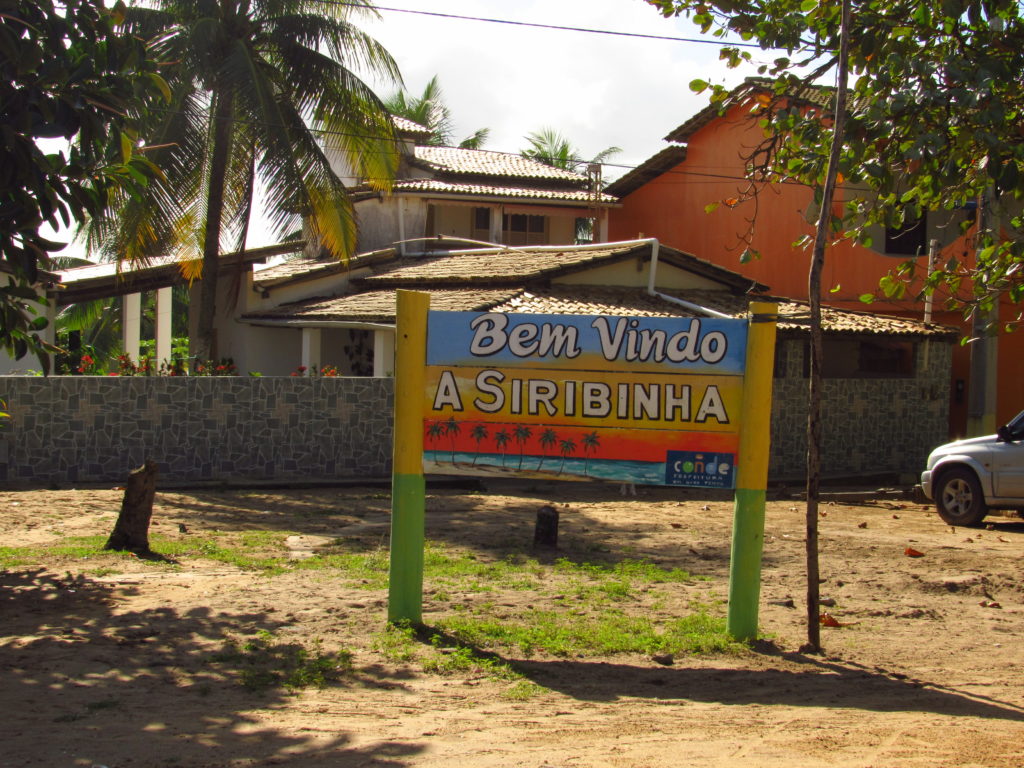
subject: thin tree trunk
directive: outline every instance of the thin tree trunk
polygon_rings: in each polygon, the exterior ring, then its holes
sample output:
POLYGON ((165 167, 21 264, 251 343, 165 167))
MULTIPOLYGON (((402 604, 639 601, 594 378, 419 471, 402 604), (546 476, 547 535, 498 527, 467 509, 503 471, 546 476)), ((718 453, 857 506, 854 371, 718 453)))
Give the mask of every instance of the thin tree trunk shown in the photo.
POLYGON ((811 335, 807 433, 806 528, 808 650, 818 653, 821 649, 820 635, 819 596, 820 574, 818 552, 818 515, 821 462, 821 401, 823 349, 821 315, 821 275, 825 261, 825 249, 830 227, 840 152, 843 142, 846 117, 850 0, 843 0, 840 34, 840 48, 838 64, 838 76, 832 141, 815 237, 809 274, 808 295, 811 314, 811 335))
POLYGON ((113 531, 105 545, 105 550, 130 551, 140 554, 148 554, 150 550, 148 539, 148 533, 156 487, 157 463, 147 459, 143 466, 131 472, 126 483, 121 509, 113 531))
POLYGON ((231 150, 233 111, 233 96, 219 88, 214 94, 213 117, 213 146, 208 180, 202 278, 200 284, 200 300, 196 346, 195 351, 199 361, 212 361, 215 354, 215 333, 216 299, 219 271, 220 238, 222 225, 225 181, 231 150))

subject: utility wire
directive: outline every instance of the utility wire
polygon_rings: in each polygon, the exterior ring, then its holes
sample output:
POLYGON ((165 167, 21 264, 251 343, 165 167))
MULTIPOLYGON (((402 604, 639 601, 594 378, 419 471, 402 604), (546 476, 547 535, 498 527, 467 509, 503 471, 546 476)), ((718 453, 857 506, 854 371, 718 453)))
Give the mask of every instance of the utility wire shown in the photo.
MULTIPOLYGON (((428 11, 375 6, 376 10, 389 12, 404 13, 450 19, 482 22, 544 29, 616 36, 644 39, 730 46, 735 47, 761 48, 759 44, 742 42, 729 42, 696 38, 688 38, 578 27, 527 22, 496 18, 471 16, 428 11)), ((326 3, 343 6, 365 8, 365 5, 339 0, 322 0, 326 3)))

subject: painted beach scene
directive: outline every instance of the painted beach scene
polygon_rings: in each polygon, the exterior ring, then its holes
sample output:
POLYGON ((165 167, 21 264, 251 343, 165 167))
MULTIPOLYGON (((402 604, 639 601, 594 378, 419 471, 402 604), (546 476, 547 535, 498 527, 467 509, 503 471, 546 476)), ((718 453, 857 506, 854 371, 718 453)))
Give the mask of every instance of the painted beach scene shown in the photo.
POLYGON ((513 475, 561 480, 721 488, 734 488, 736 447, 735 436, 726 434, 643 429, 595 428, 585 426, 532 424, 449 419, 427 419, 424 423, 423 471, 428 474, 491 476, 513 475))

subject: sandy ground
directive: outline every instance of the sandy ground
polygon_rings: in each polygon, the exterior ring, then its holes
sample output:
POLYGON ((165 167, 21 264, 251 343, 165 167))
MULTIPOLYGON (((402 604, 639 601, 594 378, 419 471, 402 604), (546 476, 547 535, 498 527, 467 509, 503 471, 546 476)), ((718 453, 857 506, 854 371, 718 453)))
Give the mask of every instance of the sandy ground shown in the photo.
MULTIPOLYGON (((307 571, 263 578, 202 558, 183 558, 174 569, 133 561, 113 573, 96 572, 96 563, 71 558, 46 568, 28 563, 0 572, 0 707, 3 737, 0 766, 481 766, 581 767, 650 766, 1018 767, 1024 765, 1024 678, 1020 641, 1024 634, 1024 521, 992 515, 981 530, 951 529, 926 506, 878 500, 854 504, 825 503, 821 519, 821 592, 842 627, 822 628, 824 654, 805 654, 804 509, 800 501, 769 502, 760 621, 766 640, 740 655, 677 657, 669 667, 643 656, 572 658, 504 656, 544 691, 524 701, 507 697, 509 683, 468 674, 442 675, 391 661, 372 646, 386 618, 386 593, 307 571), (354 673, 325 689, 250 691, 207 660, 229 637, 248 636, 262 628, 283 639, 321 638, 322 648, 354 650, 354 673)), ((559 557, 649 558, 711 579, 677 586, 667 609, 684 613, 693 601, 720 605, 727 593, 732 504, 661 489, 641 489, 638 497, 623 499, 615 488, 549 484, 541 487, 507 486, 487 492, 431 491, 428 500, 428 538, 470 548, 484 559, 531 546, 534 512, 544 503, 558 504, 562 514, 559 557)), ((379 545, 386 539, 390 501, 382 489, 350 488, 289 491, 161 492, 157 498, 152 532, 187 538, 211 529, 288 530, 310 537, 357 536, 379 545)), ((107 534, 122 498, 117 490, 0 492, 0 526, 6 546, 50 543, 66 535, 107 534)), ((428 623, 482 597, 471 591, 436 595, 427 583, 424 620, 428 623)), ((518 592, 489 596, 509 622, 551 598, 518 592)))

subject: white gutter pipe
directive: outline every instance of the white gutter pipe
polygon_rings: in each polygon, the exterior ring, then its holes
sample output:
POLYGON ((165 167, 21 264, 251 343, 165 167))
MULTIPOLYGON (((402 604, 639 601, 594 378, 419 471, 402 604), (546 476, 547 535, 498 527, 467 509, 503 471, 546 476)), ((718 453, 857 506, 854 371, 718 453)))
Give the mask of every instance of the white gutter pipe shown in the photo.
POLYGON ((651 257, 647 293, 664 301, 681 306, 695 312, 708 316, 721 319, 735 319, 731 315, 668 295, 655 290, 656 280, 656 273, 660 244, 657 238, 647 238, 636 242, 648 242, 651 246, 651 257))

